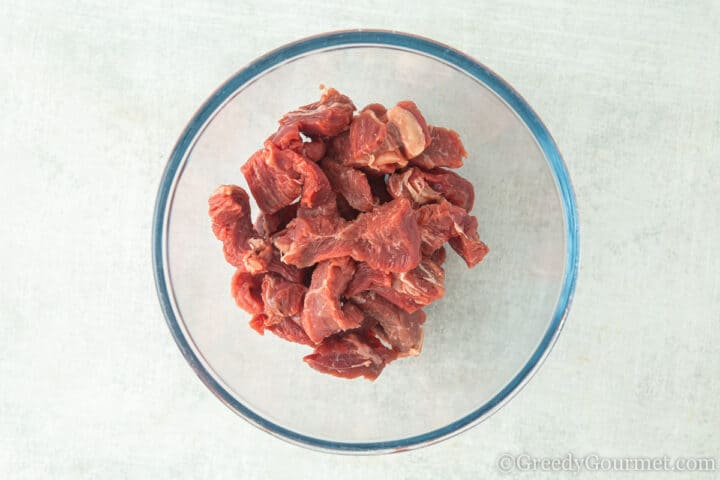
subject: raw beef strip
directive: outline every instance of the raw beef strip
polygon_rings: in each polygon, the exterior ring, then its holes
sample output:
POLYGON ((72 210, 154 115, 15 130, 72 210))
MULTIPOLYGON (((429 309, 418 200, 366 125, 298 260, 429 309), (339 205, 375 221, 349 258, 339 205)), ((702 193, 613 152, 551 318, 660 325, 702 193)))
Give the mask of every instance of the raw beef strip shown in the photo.
POLYGON ((255 224, 255 228, 259 235, 266 238, 280 230, 286 227, 289 222, 297 215, 297 210, 299 206, 299 202, 296 202, 284 207, 272 214, 267 214, 261 213, 256 220, 255 224))
POLYGON ((389 193, 395 198, 403 196, 413 201, 416 206, 440 201, 443 197, 453 204, 463 208, 467 211, 471 211, 474 200, 474 190, 471 183, 454 172, 438 168, 430 171, 424 171, 418 168, 412 167, 404 171, 395 173, 390 176, 387 183, 389 193))
POLYGON ((305 296, 304 305, 302 309, 301 323, 303 328, 313 342, 318 343, 328 336, 338 332, 358 327, 362 321, 363 315, 345 315, 341 301, 342 295, 355 272, 355 262, 347 256, 324 261, 318 264, 313 273, 310 287, 305 296))
POLYGON ((446 259, 447 254, 446 249, 442 246, 441 246, 431 254, 429 258, 433 260, 437 265, 442 266, 446 259))
POLYGON ((460 226, 461 234, 449 239, 449 244, 465 261, 467 265, 471 268, 484 259, 489 250, 486 244, 479 239, 477 217, 468 215, 463 218, 463 222, 460 226))
POLYGON ((321 138, 315 137, 316 138, 311 138, 309 142, 303 143, 303 147, 302 152, 307 159, 317 162, 325 156, 326 150, 326 144, 321 138))
POLYGON ((411 163, 424 169, 429 170, 438 167, 460 168, 463 164, 463 158, 468 156, 458 134, 454 131, 440 127, 429 126, 431 141, 430 145, 418 156, 411 159, 411 163))
POLYGON ((385 106, 379 103, 371 103, 364 107, 361 112, 365 111, 369 111, 373 112, 378 119, 384 123, 387 123, 388 119, 387 118, 387 110, 385 106))
POLYGON ((327 155, 331 157, 337 162, 350 167, 363 168, 369 172, 380 173, 392 173, 397 169, 406 166, 408 161, 401 152, 397 140, 395 140, 395 135, 386 135, 382 144, 378 147, 374 153, 370 153, 357 157, 353 156, 351 141, 348 133, 344 133, 332 139, 327 155))
POLYGON ((414 213, 408 200, 403 197, 377 207, 374 211, 359 215, 354 221, 342 226, 330 219, 319 217, 307 219, 298 217, 289 224, 287 228, 273 237, 274 244, 283 253, 282 261, 300 267, 306 267, 323 260, 344 256, 350 256, 359 262, 367 262, 370 267, 381 270, 400 272, 414 269, 420 263, 420 237, 414 213))
POLYGON ((379 206, 370 212, 359 215, 357 219, 339 232, 339 237, 352 243, 352 251, 351 256, 358 261, 367 262, 369 266, 376 269, 397 272, 407 271, 416 267, 420 261, 420 239, 414 212, 409 201, 400 198, 379 206))
POLYGON ((472 210, 474 202, 474 188, 472 183, 454 172, 440 168, 423 172, 424 179, 430 186, 434 190, 441 194, 447 200, 451 203, 464 209, 468 212, 472 210))
POLYGON ((402 172, 395 173, 389 176, 387 183, 387 189, 391 196, 395 198, 404 197, 412 201, 414 206, 440 201, 442 196, 427 183, 421 170, 414 168, 410 168, 402 172))
POLYGON ((345 198, 350 206, 356 210, 361 211, 370 211, 373 207, 373 197, 367 177, 364 173, 354 168, 345 166, 332 160, 328 160, 321 161, 320 165, 336 192, 345 198))
POLYGON ((406 312, 373 292, 365 292, 352 298, 352 299, 365 314, 376 319, 384 332, 387 341, 400 356, 414 356, 419 354, 421 350, 423 337, 422 326, 425 320, 425 313, 421 310, 411 313, 406 312))
POLYGON ((365 109, 356 116, 352 122, 349 132, 350 150, 353 158, 360 158, 366 155, 375 153, 383 146, 387 132, 386 124, 377 117, 373 110, 369 110, 365 109))
POLYGON ((238 269, 232 277, 231 286, 231 294, 239 307, 251 314, 258 314, 263 312, 264 308, 263 298, 261 294, 263 278, 263 275, 253 275, 238 269))
POLYGON ((376 379, 386 365, 397 358, 397 354, 383 345, 370 331, 365 332, 352 332, 341 336, 329 338, 315 349, 314 353, 304 357, 304 361, 311 367, 321 372, 344 378, 356 378, 362 376, 370 380, 376 379))
POLYGON ((374 289, 378 294, 404 310, 411 313, 443 297, 445 292, 444 281, 445 277, 444 270, 430 258, 426 256, 416 268, 407 272, 393 273, 391 287, 380 286, 374 289))
POLYGON ((314 346, 314 344, 309 338, 300 325, 289 317, 271 320, 264 314, 259 314, 254 316, 249 322, 251 327, 260 334, 263 335, 266 330, 285 340, 296 343, 314 346))
POLYGON ((262 281, 262 298, 264 305, 264 312, 269 316, 292 317, 300 314, 302 310, 304 298, 307 289, 304 285, 289 281, 277 275, 271 274, 266 274, 262 281))
POLYGON ((263 213, 271 214, 290 204, 301 194, 302 184, 300 177, 293 167, 295 153, 289 150, 280 150, 276 148, 267 148, 273 143, 268 143, 265 148, 256 152, 242 165, 241 170, 256 201, 263 213), (279 152, 288 152, 283 154, 279 152))
POLYGON ((291 150, 281 150, 271 142, 266 142, 265 148, 253 154, 241 168, 255 199, 263 213, 272 214, 289 205, 301 194, 301 204, 310 208, 327 200, 326 196, 331 191, 330 184, 322 171, 318 166, 301 155, 291 150))
POLYGON ((443 297, 445 292, 444 283, 444 271, 434 259, 429 257, 424 257, 419 266, 409 272, 391 273, 371 269, 365 264, 360 264, 354 276, 345 293, 346 297, 354 296, 363 291, 372 291, 404 310, 411 313, 443 297))
POLYGON ((267 271, 277 274, 291 282, 304 284, 307 277, 308 269, 301 269, 295 266, 284 263, 281 259, 281 253, 277 248, 273 247, 272 257, 267 266, 267 271))
POLYGON ((223 244, 223 249, 226 260, 232 265, 252 274, 265 272, 272 255, 272 246, 263 239, 258 237, 253 228, 250 218, 250 207, 247 193, 240 187, 232 185, 223 185, 215 190, 209 200, 209 212, 212 222, 212 228, 215 235, 223 244))
POLYGON ((370 290, 377 287, 389 287, 392 283, 392 277, 391 273, 371 268, 367 263, 359 263, 354 276, 347 288, 344 295, 347 297, 352 297, 364 291, 370 290))
POLYGON ((325 154, 326 149, 324 141, 318 137, 310 137, 308 141, 304 141, 300 131, 300 125, 297 123, 292 123, 285 125, 281 125, 276 132, 266 140, 283 150, 290 150, 303 155, 310 160, 317 161, 322 158, 325 154))
POLYGON ((319 101, 301 107, 284 115, 278 122, 282 125, 298 124, 302 132, 309 135, 319 135, 328 137, 337 135, 347 129, 351 123, 355 106, 347 96, 341 94, 336 90, 331 88, 324 91, 319 101))
POLYGON ((303 144, 303 140, 300 134, 300 130, 298 122, 285 125, 281 125, 278 129, 268 140, 270 141, 281 149, 289 149, 298 153, 302 153, 303 144))
POLYGON ((444 201, 437 204, 430 204, 420 207, 416 212, 423 254, 430 255, 444 243, 449 240, 451 246, 466 262, 468 266, 472 267, 481 261, 488 251, 487 247, 479 238, 477 230, 477 220, 463 209, 444 201))
POLYGON ((387 111, 388 121, 396 128, 400 138, 403 152, 406 158, 411 159, 419 155, 430 145, 432 140, 426 121, 414 102, 410 101, 401 101, 394 107, 387 111))

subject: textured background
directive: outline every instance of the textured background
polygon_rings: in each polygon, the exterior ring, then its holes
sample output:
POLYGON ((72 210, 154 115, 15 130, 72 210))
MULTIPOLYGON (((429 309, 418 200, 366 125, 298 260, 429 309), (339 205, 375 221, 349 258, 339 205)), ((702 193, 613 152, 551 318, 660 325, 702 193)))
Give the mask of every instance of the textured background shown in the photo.
POLYGON ((566 454, 720 456, 720 385, 720 260, 717 254, 720 237, 720 5, 716 2, 585 2, 569 1, 515 2, 356 2, 340 7, 340 2, 193 2, 17 2, 5 0, 0 21, 0 220, 0 478, 345 478, 490 478, 498 474, 495 460, 504 451, 542 456, 566 454), (570 318, 552 354, 529 385, 497 414, 475 429, 429 449, 391 456, 360 458, 329 456, 286 444, 241 421, 206 390, 187 366, 167 331, 155 295, 150 264, 150 223, 155 192, 167 155, 188 118, 218 84, 257 55, 298 37, 334 29, 366 26, 412 31, 451 44, 489 65, 519 90, 543 118, 563 152, 576 188, 581 218, 582 252, 580 280, 570 318))

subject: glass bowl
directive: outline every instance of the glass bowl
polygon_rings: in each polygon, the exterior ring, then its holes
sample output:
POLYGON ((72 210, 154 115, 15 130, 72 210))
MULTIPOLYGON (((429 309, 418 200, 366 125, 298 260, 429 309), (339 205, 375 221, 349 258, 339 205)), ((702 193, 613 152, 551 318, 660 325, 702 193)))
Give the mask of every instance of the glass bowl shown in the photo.
POLYGON ((496 74, 463 53, 429 39, 388 31, 355 30, 324 34, 294 42, 266 54, 235 74, 214 92, 188 123, 171 155, 161 181, 154 216, 152 247, 157 291, 169 328, 187 361, 210 390, 231 409, 256 426, 287 441, 327 451, 361 454, 400 451, 440 441, 479 423, 507 402, 537 369, 558 336, 569 307, 576 279, 578 255, 577 216, 573 192, 561 155, 544 125, 519 94, 496 74), (239 167, 275 128, 277 119, 286 111, 318 99, 320 84, 334 87, 351 97, 358 107, 374 101, 390 105, 407 98, 416 102, 430 123, 458 130, 469 155, 460 172, 476 186, 474 214, 479 218, 481 238, 491 247, 484 262, 470 270, 451 250, 446 265, 446 296, 426 309, 425 341, 421 355, 392 362, 376 381, 338 379, 312 370, 301 359, 308 347, 288 343, 269 334, 261 337, 248 326, 249 316, 236 306, 228 291, 233 268, 224 261, 221 244, 212 236, 206 200, 218 185, 232 183, 247 187, 239 167))

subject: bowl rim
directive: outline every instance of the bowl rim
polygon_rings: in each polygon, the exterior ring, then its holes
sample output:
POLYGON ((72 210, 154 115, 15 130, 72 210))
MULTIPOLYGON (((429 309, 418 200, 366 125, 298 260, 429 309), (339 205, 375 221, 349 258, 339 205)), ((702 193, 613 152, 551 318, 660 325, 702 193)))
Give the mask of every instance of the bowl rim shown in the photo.
POLYGON ((289 442, 313 449, 332 453, 361 454, 391 453, 427 446, 451 437, 480 423, 498 410, 521 390, 538 369, 556 341, 567 317, 577 281, 579 254, 579 227, 575 196, 565 164, 554 140, 538 116, 518 92, 498 75, 478 61, 456 49, 431 39, 413 34, 379 29, 355 29, 330 32, 304 38, 284 45, 263 55, 235 73, 218 88, 213 93, 195 113, 183 131, 173 149, 161 178, 154 209, 152 229, 152 261, 157 294, 167 324, 184 357, 207 388, 232 410, 258 428, 289 442), (317 51, 353 46, 369 46, 402 49, 434 58, 464 72, 488 87, 510 107, 531 132, 551 167, 563 206, 566 241, 565 271, 558 301, 551 321, 539 344, 524 366, 498 393, 474 411, 449 424, 422 434, 394 440, 369 442, 343 442, 320 439, 293 431, 260 416, 242 403, 223 387, 204 366, 190 345, 173 310, 173 296, 166 281, 166 219, 173 197, 175 181, 187 154, 206 124, 236 91, 263 73, 297 57, 317 51))

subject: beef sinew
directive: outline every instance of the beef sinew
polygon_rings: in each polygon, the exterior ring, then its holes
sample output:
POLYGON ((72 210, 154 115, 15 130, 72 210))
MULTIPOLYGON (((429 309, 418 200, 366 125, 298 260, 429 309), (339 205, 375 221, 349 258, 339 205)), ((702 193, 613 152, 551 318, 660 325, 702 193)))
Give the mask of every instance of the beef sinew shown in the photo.
POLYGON ((394 359, 420 354, 426 315, 421 308, 444 297, 446 241, 471 268, 481 261, 489 251, 477 234, 478 219, 470 213, 474 203, 473 185, 451 169, 461 167, 467 153, 456 131, 428 124, 416 103, 405 100, 388 109, 374 102, 356 113, 352 100, 333 89, 326 89, 319 100, 283 115, 276 130, 240 168, 261 211, 253 226, 248 195, 240 186, 224 185, 215 190, 208 201, 213 233, 223 244, 225 259, 236 268, 230 291, 238 306, 252 315, 249 325, 261 335, 267 330, 282 339, 314 348, 303 360, 313 369, 339 377, 375 379, 394 359))

